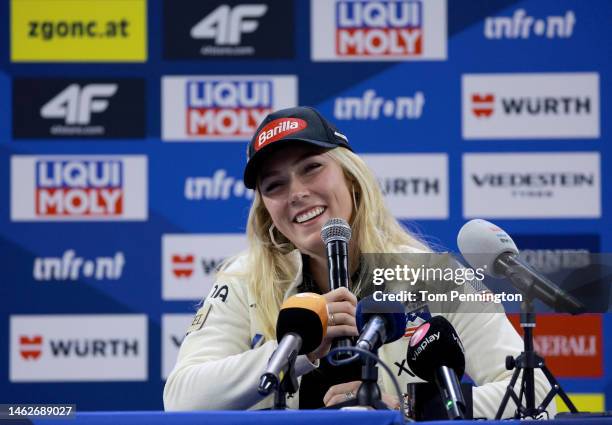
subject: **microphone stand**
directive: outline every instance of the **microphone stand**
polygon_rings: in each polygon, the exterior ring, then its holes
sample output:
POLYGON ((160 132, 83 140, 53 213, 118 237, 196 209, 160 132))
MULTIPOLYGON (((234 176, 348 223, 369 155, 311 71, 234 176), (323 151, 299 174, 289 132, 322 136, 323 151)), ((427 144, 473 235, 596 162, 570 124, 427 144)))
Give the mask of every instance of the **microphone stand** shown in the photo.
MULTIPOLYGON (((536 418, 543 413, 557 393, 572 413, 579 413, 576 408, 554 376, 545 365, 545 360, 534 351, 533 338, 533 329, 536 325, 536 316, 531 291, 527 290, 523 292, 523 300, 521 304, 521 321, 520 325, 523 329, 524 351, 516 359, 511 356, 506 356, 506 369, 514 371, 494 420, 500 420, 510 397, 515 403, 518 408, 515 412, 514 419, 536 418), (535 408, 535 392, 534 369, 541 369, 552 387, 540 405, 535 408), (522 370, 521 389, 518 397, 513 388, 522 370), (521 403, 524 397, 526 406, 521 403)), ((526 278, 517 272, 508 277, 514 282, 516 281, 528 289, 534 284, 532 279, 526 278)))
POLYGON ((277 389, 275 390, 274 403, 272 410, 286 410, 287 406, 286 402, 287 394, 293 394, 297 392, 299 388, 299 384, 295 372, 295 367, 296 356, 290 359, 287 371, 280 382, 277 389))
POLYGON ((378 368, 370 357, 366 357, 364 362, 362 359, 362 366, 361 377, 362 383, 358 389, 355 401, 355 405, 364 406, 370 406, 377 410, 387 410, 389 409, 385 403, 381 399, 381 392, 378 383, 378 368))

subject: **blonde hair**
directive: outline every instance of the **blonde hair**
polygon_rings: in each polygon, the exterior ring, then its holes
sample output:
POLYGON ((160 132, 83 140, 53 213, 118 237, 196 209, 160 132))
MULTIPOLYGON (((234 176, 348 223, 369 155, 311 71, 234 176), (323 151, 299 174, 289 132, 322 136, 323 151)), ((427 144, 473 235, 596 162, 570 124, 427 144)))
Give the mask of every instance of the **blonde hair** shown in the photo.
MULTIPOLYGON (((247 281, 256 302, 258 316, 263 326, 264 336, 268 339, 275 339, 275 327, 279 311, 287 289, 295 279, 298 271, 290 253, 295 250, 295 246, 274 227, 272 236, 270 230, 273 222, 257 189, 250 211, 247 224, 247 234, 249 249, 247 272, 239 274, 247 281)), ((339 147, 325 152, 331 159, 342 167, 347 183, 353 187, 355 203, 350 225, 353 230, 353 239, 359 253, 393 253, 406 246, 428 251, 427 246, 413 235, 402 227, 385 206, 383 194, 374 175, 362 159, 348 149, 339 147)), ((367 289, 359 284, 351 289, 358 295, 367 289)))

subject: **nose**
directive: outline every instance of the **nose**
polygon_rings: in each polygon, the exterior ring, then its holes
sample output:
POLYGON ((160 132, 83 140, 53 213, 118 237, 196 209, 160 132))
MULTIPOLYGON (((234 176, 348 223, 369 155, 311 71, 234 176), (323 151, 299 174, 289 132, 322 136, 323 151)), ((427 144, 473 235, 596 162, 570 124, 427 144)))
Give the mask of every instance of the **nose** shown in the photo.
POLYGON ((298 202, 309 195, 309 191, 305 184, 298 178, 293 177, 290 183, 289 200, 292 205, 298 202))

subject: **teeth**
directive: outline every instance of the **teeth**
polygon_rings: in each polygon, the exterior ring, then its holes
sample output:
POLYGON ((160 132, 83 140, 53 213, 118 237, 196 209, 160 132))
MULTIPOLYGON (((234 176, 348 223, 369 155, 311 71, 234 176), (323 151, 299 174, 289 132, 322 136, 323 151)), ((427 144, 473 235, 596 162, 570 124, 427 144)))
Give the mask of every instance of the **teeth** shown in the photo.
POLYGON ((302 223, 311 219, 323 213, 325 209, 322 207, 317 207, 303 214, 298 215, 295 220, 298 223, 302 223))

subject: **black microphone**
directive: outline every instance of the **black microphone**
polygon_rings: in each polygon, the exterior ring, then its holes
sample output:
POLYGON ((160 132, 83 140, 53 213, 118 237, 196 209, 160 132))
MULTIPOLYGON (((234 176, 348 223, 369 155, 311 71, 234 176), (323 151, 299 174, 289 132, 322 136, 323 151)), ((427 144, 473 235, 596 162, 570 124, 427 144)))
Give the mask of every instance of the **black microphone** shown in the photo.
MULTIPOLYGON (((331 218, 325 223, 321 229, 321 237, 326 247, 327 258, 328 262, 328 271, 329 287, 331 291, 341 287, 344 287, 350 290, 349 279, 348 254, 348 245, 352 234, 351 229, 347 222, 340 218, 331 218)), ((352 346, 352 340, 348 337, 336 338, 332 348, 344 348, 352 346)), ((349 352, 341 352, 337 354, 339 358, 347 357, 349 352)))
POLYGON ((428 382, 434 382, 437 386, 449 419, 465 419, 467 408, 459 382, 465 371, 465 360, 463 346, 453 326, 443 316, 436 316, 419 326, 410 339, 407 354, 407 359, 410 369, 420 378, 428 382))
POLYGON ((278 347, 272 355, 264 372, 261 376, 258 391, 262 395, 267 395, 277 389, 298 355, 312 352, 321 344, 327 330, 327 306, 324 296, 312 293, 301 293, 288 298, 281 307, 276 328, 278 347))
POLYGON ((398 340, 405 334, 406 320, 405 309, 402 303, 396 301, 392 302, 383 302, 375 301, 371 296, 361 300, 357 305, 356 314, 356 319, 357 327, 360 333, 359 339, 355 345, 359 348, 373 352, 379 348, 384 344, 398 340))
POLYGON ((461 253, 472 268, 480 268, 488 275, 495 278, 508 277, 513 285, 526 295, 533 295, 556 311, 574 314, 583 313, 586 308, 581 302, 532 268, 525 262, 518 257, 519 251, 511 237, 503 230, 494 224, 481 219, 474 219, 465 224, 459 232, 457 242, 461 253))

